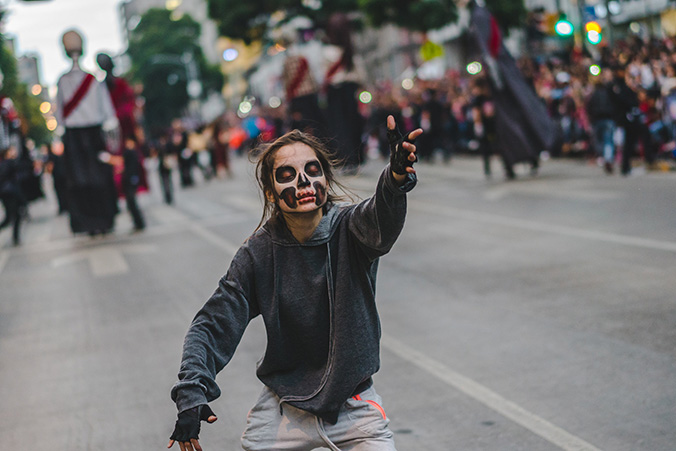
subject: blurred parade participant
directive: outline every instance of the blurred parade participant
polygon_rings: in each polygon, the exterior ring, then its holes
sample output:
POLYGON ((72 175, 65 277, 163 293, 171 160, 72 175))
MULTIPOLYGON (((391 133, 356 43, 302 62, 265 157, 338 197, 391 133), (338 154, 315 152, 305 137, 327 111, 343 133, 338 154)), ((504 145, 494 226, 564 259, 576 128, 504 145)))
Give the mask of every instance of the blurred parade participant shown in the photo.
POLYGON ((136 194, 141 181, 141 175, 143 170, 140 152, 136 138, 133 135, 126 138, 124 143, 125 145, 122 155, 124 168, 122 174, 122 185, 128 210, 132 217, 135 231, 142 231, 145 227, 145 221, 136 199, 136 194))
POLYGON ((45 197, 42 187, 42 161, 39 159, 35 159, 33 154, 34 144, 31 140, 26 139, 20 131, 17 135, 18 141, 18 150, 17 163, 18 179, 20 188, 25 201, 29 203, 45 197))
POLYGON ((188 135, 183 126, 181 119, 173 119, 169 133, 168 144, 167 148, 169 154, 175 155, 178 163, 181 187, 186 188, 194 185, 194 180, 192 171, 195 164, 196 155, 188 144, 188 135))
POLYGON ((13 145, 5 149, 0 149, 0 201, 3 205, 5 215, 3 220, 0 224, 0 230, 11 225, 12 227, 12 237, 14 246, 20 244, 20 234, 21 222, 26 203, 21 190, 18 175, 18 165, 16 148, 13 145))
POLYGON ((480 152, 482 157, 485 177, 490 178, 492 174, 491 167, 491 159, 494 154, 499 155, 503 163, 505 174, 508 179, 514 179, 515 175, 513 167, 510 161, 506 156, 498 140, 496 121, 495 103, 491 96, 490 86, 485 79, 477 79, 473 85, 472 92, 473 96, 472 105, 472 116, 474 128, 474 136, 478 139, 480 152))
POLYGON ((204 180, 208 181, 213 177, 215 173, 212 168, 211 155, 209 148, 209 143, 211 139, 212 129, 205 126, 200 126, 188 134, 188 148, 195 154, 194 163, 202 173, 204 180))
POLYGON ((70 216, 70 226, 73 233, 87 232, 91 235, 112 232, 114 225, 114 219, 117 212, 117 202, 109 153, 104 139, 103 130, 117 125, 115 111, 108 90, 91 75, 80 68, 79 60, 83 53, 83 38, 73 29, 63 35, 62 41, 66 54, 72 61, 71 70, 60 77, 57 83, 57 117, 59 124, 65 126, 65 132, 63 136, 64 154, 68 183, 68 205, 70 216))
POLYGON ((364 78, 363 69, 358 56, 354 54, 349 19, 345 13, 335 13, 330 16, 325 30, 328 43, 323 49, 323 54, 325 61, 325 71, 323 85, 327 97, 326 116, 329 127, 330 144, 335 150, 335 155, 343 163, 345 171, 354 172, 362 161, 362 137, 364 120, 359 111, 357 95, 357 91, 364 78))
POLYGON ((48 170, 51 174, 55 193, 57 198, 58 210, 59 215, 68 212, 67 187, 67 177, 65 163, 63 157, 63 143, 57 141, 52 144, 47 146, 48 157, 47 162, 47 166, 48 170))
POLYGON ((445 137, 446 134, 445 123, 450 120, 445 112, 451 109, 441 101, 439 93, 437 89, 430 87, 423 92, 420 116, 421 126, 425 131, 425 133, 418 144, 420 154, 419 157, 421 161, 429 160, 433 158, 435 151, 440 151, 443 157, 444 162, 450 162, 451 154, 451 148, 445 137))
POLYGON ((486 8, 475 2, 471 4, 471 15, 468 41, 472 55, 480 58, 488 74, 487 79, 490 83, 491 97, 495 107, 495 120, 497 137, 506 166, 508 179, 515 175, 509 168, 518 163, 525 162, 530 164, 532 174, 536 173, 539 163, 539 158, 542 151, 551 149, 556 132, 556 127, 548 113, 545 106, 528 84, 513 58, 505 47, 499 25, 496 20, 486 8))
POLYGON ((334 169, 329 151, 320 140, 297 130, 291 131, 264 148, 259 155, 256 174, 265 202, 264 211, 259 227, 237 252, 214 294, 195 317, 185 338, 179 379, 170 392, 180 412, 168 446, 178 441, 181 449, 202 449, 198 440, 201 420, 212 423, 218 419, 207 404, 221 395, 215 377, 230 360, 249 322, 260 314, 264 319, 268 339, 266 352, 257 369, 257 376, 265 385, 256 405, 250 411, 241 446, 248 451, 318 448, 395 451, 394 441, 380 397, 373 387, 372 376, 380 367, 379 350, 380 329, 374 290, 378 259, 391 249, 402 230, 406 216, 407 194, 417 182, 413 166, 416 148, 412 141, 423 132, 419 129, 402 137, 392 117, 386 122, 390 133, 391 157, 378 182, 374 196, 358 204, 340 203, 335 191, 334 169))
POLYGON ((618 63, 613 68, 613 79, 612 90, 617 120, 616 124, 624 130, 624 143, 622 149, 621 171, 622 175, 629 175, 632 169, 631 164, 642 130, 643 115, 639 107, 639 101, 637 93, 627 85, 625 77, 626 75, 626 70, 624 66, 618 63))
POLYGON ((322 138, 326 136, 325 125, 322 112, 319 106, 318 99, 319 87, 313 74, 308 58, 303 55, 303 38, 300 33, 312 27, 309 19, 302 17, 297 17, 284 26, 283 35, 284 40, 288 47, 286 52, 287 56, 283 64, 283 70, 282 77, 286 95, 287 106, 292 129, 298 129, 322 138))
POLYGON ((213 121, 211 129, 210 148, 212 156, 211 159, 212 167, 215 174, 220 177, 224 172, 228 177, 232 176, 230 165, 229 146, 229 133, 226 120, 224 117, 218 117, 213 121))
POLYGON ((615 156, 614 134, 616 126, 615 121, 616 111, 616 107, 613 96, 611 83, 612 81, 612 73, 609 69, 605 68, 602 72, 600 77, 593 77, 594 89, 587 103, 587 111, 592 124, 594 135, 594 147, 597 155, 604 159, 604 169, 607 174, 611 174, 613 171, 615 156))
POLYGON ((171 153, 169 147, 168 138, 164 135, 160 135, 155 146, 155 150, 158 162, 158 171, 160 178, 160 182, 162 189, 164 202, 167 204, 173 204, 173 193, 172 170, 176 163, 176 156, 171 153))

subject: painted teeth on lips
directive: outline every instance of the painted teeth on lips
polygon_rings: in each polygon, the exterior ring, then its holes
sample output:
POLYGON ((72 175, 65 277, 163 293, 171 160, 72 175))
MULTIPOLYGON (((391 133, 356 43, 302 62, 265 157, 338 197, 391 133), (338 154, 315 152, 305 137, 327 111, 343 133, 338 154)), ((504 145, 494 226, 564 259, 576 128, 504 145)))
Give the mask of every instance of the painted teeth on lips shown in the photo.
POLYGON ((301 202, 312 200, 314 199, 315 195, 315 193, 313 192, 310 192, 306 193, 302 193, 298 195, 298 201, 301 202))

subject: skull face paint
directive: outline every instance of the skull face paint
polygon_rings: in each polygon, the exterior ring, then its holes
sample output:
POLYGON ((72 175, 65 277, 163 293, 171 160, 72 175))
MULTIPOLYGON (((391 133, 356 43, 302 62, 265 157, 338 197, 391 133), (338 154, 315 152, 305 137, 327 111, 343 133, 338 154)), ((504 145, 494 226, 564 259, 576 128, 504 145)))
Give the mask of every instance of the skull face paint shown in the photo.
POLYGON ((314 152, 310 147, 303 143, 295 143, 281 148, 277 153, 273 173, 275 192, 279 207, 286 212, 309 212, 317 210, 324 205, 327 199, 327 184, 323 169, 314 152))

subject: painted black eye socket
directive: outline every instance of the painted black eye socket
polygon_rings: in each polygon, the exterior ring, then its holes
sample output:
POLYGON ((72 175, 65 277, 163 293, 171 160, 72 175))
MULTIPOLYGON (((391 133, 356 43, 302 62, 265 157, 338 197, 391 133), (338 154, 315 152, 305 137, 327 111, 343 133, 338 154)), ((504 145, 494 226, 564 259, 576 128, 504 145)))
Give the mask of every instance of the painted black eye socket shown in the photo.
POLYGON ((306 164, 304 169, 306 174, 311 177, 319 177, 323 175, 323 171, 321 165, 318 161, 314 160, 316 161, 311 161, 306 164))
POLYGON ((291 182, 295 179, 296 175, 296 171, 293 167, 287 166, 283 166, 278 168, 275 172, 275 180, 279 183, 287 183, 291 182))

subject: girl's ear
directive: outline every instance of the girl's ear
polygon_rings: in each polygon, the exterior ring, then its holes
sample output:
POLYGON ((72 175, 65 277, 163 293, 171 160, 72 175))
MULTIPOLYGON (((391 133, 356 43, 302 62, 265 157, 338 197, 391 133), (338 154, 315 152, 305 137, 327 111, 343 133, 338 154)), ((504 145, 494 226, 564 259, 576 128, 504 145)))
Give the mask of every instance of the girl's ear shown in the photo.
POLYGON ((276 197, 271 190, 266 190, 265 195, 266 198, 268 202, 273 203, 277 202, 276 201, 276 197))

